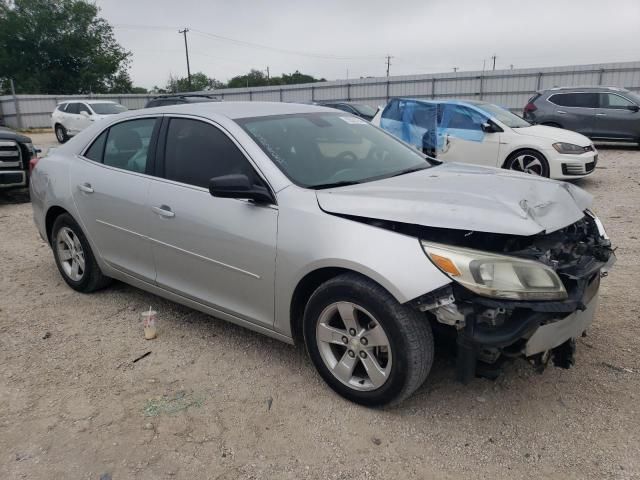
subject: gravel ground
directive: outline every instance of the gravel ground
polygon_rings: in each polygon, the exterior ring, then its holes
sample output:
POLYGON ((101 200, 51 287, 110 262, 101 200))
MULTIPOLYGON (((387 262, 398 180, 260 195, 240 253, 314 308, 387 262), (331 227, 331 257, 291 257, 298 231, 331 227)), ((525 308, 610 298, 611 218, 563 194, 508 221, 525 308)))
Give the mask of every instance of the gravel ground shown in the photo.
MULTIPOLYGON (((602 284, 600 308, 587 337, 578 340, 577 366, 570 370, 550 368, 539 376, 522 360, 509 365, 496 382, 478 378, 466 387, 454 382, 453 357, 441 351, 428 382, 410 399, 394 409, 371 410, 346 402, 324 385, 301 349, 286 345, 119 283, 93 295, 82 295, 68 288, 57 272, 50 250, 37 234, 24 195, 0 196, 0 292, 0 479, 97 479, 108 473, 115 479, 272 479, 571 478, 640 478, 640 320, 640 263, 638 240, 640 233, 640 153, 636 150, 602 149, 599 166, 593 177, 577 182, 595 196, 595 207, 617 247, 618 264, 602 284), (159 311, 159 338, 144 341, 138 314, 151 305, 159 311), (149 351, 149 355, 135 363, 134 359, 149 351)), ((33 135, 37 144, 53 143, 50 135, 33 135)))

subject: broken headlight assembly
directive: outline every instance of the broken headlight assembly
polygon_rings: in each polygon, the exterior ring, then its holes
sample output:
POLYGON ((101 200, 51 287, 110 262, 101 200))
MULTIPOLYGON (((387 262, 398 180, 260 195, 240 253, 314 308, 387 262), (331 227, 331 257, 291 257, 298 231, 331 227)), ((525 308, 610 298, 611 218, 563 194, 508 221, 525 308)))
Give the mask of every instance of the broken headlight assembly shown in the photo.
POLYGON ((517 300, 562 300, 567 298, 567 293, 559 277, 553 269, 537 261, 471 249, 430 242, 422 240, 420 244, 433 264, 454 281, 479 295, 495 298, 517 300))

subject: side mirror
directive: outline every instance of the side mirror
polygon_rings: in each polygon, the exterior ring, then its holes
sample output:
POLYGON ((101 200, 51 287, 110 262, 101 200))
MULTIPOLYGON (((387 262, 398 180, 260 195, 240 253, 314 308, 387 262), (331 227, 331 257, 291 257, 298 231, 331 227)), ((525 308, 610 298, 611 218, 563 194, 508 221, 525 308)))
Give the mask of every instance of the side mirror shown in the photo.
POLYGON ((90 117, 90 115, 86 110, 85 112, 84 110, 80 112, 80 116, 81 115, 86 118, 90 117))
POLYGON ((637 112, 636 113, 640 110, 640 106, 636 105, 631 105, 626 107, 627 109, 633 112, 637 112))
POLYGON ((485 122, 481 124, 481 128, 483 132, 488 133, 495 133, 500 132, 503 130, 492 122, 485 122))
POLYGON ((215 197, 226 198, 249 199, 257 203, 274 203, 275 201, 268 189, 266 187, 258 185, 253 185, 246 174, 231 174, 212 178, 209 180, 209 191, 211 195, 215 197))

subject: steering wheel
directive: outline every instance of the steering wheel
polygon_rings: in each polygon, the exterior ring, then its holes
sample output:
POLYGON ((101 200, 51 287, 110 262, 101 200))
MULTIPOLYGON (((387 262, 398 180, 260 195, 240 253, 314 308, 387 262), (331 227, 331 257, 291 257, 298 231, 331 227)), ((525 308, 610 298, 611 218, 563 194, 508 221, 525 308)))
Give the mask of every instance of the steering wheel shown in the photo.
POLYGON ((357 156, 354 152, 350 151, 343 151, 336 157, 335 158, 336 161, 341 161, 354 162, 358 161, 358 157, 357 156))

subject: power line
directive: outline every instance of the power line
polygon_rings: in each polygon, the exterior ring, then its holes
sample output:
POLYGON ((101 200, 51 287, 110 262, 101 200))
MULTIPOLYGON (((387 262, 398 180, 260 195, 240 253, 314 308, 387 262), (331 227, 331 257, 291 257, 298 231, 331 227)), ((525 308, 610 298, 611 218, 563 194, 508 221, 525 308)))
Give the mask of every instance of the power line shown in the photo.
POLYGON ((191 81, 190 64, 189 59, 189 55, 187 39, 187 32, 189 32, 189 29, 185 27, 183 30, 179 30, 178 33, 180 33, 184 35, 185 50, 188 76, 188 84, 190 91, 192 87, 191 81))
MULTIPOLYGON (((241 46, 260 49, 273 51, 284 54, 295 55, 321 59, 338 60, 376 59, 381 57, 377 56, 342 56, 316 53, 312 53, 286 49, 236 39, 220 35, 213 33, 191 28, 190 31, 202 36, 232 43, 241 46)), ((115 24, 114 27, 122 29, 137 29, 160 30, 175 30, 176 27, 133 24, 115 24)))

